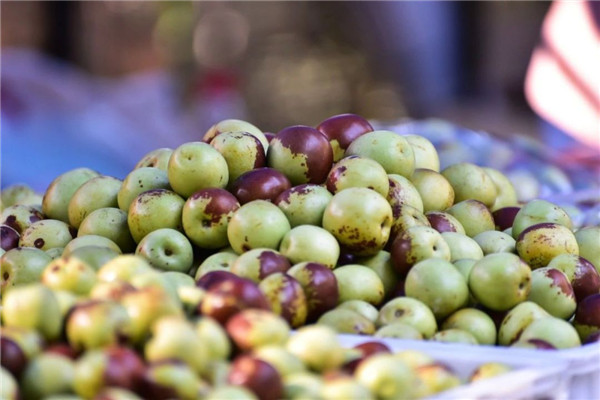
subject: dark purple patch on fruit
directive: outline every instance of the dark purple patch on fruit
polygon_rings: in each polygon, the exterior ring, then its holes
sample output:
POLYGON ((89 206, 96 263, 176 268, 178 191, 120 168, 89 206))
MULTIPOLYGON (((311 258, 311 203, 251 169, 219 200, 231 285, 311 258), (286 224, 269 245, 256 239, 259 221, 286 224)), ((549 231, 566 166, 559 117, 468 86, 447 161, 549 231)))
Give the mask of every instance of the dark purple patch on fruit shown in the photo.
POLYGON ((308 278, 306 282, 304 279, 298 279, 301 283, 306 298, 308 311, 307 320, 311 322, 315 321, 324 313, 332 309, 337 305, 339 297, 339 291, 335 274, 329 268, 322 264, 311 262, 305 265, 304 269, 308 278))
POLYGON ((430 224, 432 228, 436 230, 441 233, 444 232, 457 232, 456 227, 450 220, 445 213, 441 212, 426 212, 426 217, 430 224))
POLYGON ((291 184, 288 178, 281 172, 273 168, 263 167, 246 172, 238 177, 233 183, 231 188, 231 192, 238 200, 242 205, 254 200, 262 200, 275 201, 278 196, 283 192, 291 188, 291 184))
POLYGON ((311 184, 302 184, 290 188, 284 191, 275 199, 274 204, 278 205, 285 202, 289 204, 290 200, 289 199, 292 194, 295 194, 301 196, 306 195, 312 192, 312 189, 319 185, 311 184))
POLYGON ((35 239, 34 243, 33 243, 35 247, 39 249, 44 247, 43 246, 45 245, 45 242, 43 238, 39 238, 35 239))
POLYGON ((2 336, 0 339, 0 355, 1 353, 0 362, 1 366, 11 373, 16 379, 19 379, 28 361, 24 352, 16 342, 9 338, 2 336))
MULTIPOLYGON (((285 274, 281 274, 280 287, 279 285, 278 299, 281 309, 280 315, 294 328, 297 328, 305 323, 305 320, 301 321, 297 319, 298 312, 298 308, 302 307, 300 299, 307 300, 302 287, 296 279, 289 275, 285 274)), ((305 308, 308 305, 304 304, 305 308)))
POLYGON ((270 275, 277 272, 285 272, 291 268, 291 264, 288 259, 284 256, 273 251, 266 250, 261 252, 258 258, 260 264, 259 271, 259 278, 261 280, 270 275))
POLYGON ((144 399, 151 400, 168 400, 177 398, 178 394, 175 388, 170 386, 167 386, 157 381, 153 374, 153 367, 161 367, 165 365, 171 365, 176 368, 180 365, 185 365, 181 360, 172 360, 168 359, 152 363, 146 370, 140 379, 138 392, 144 399))
POLYGON ((136 391, 145 370, 145 364, 136 352, 126 347, 116 346, 111 346, 104 349, 107 359, 106 368, 104 372, 104 384, 108 387, 118 387, 134 391, 136 391))
POLYGON ((587 297, 580 302, 577 306, 575 317, 575 323, 582 325, 590 326, 600 330, 600 294, 596 294, 587 297))
POLYGON ((532 345, 537 349, 546 350, 556 350, 556 347, 554 346, 550 343, 546 341, 545 340, 532 338, 527 340, 526 343, 528 343, 532 345))
POLYGON ((577 262, 574 277, 571 283, 576 299, 578 303, 588 296, 595 294, 600 293, 600 275, 591 262, 582 257, 577 256, 577 262))
POLYGON ((392 243, 390 250, 392 265, 401 278, 405 278, 409 271, 415 263, 416 259, 415 257, 411 255, 412 241, 410 237, 402 234, 400 234, 392 243))
POLYGON ((13 228, 7 225, 0 225, 0 238, 1 248, 6 251, 10 250, 17 247, 19 242, 20 236, 18 232, 13 228))
POLYGON ((203 289, 208 290, 214 285, 226 280, 231 279, 237 279, 241 278, 237 275, 228 271, 222 270, 217 270, 215 271, 211 271, 205 274, 196 281, 196 286, 203 289))
POLYGON ((196 192, 191 196, 192 201, 200 199, 209 199, 209 201, 205 207, 205 212, 210 218, 210 223, 218 223, 224 215, 226 215, 236 210, 240 207, 240 204, 235 196, 226 190, 219 188, 209 188, 207 189, 203 189, 196 192))
POLYGON ((368 341, 354 346, 354 349, 358 350, 362 353, 360 357, 352 360, 346 363, 342 367, 342 369, 349 374, 353 374, 356 369, 363 361, 376 354, 381 354, 392 353, 389 347, 383 343, 375 341, 368 341))
POLYGON ((269 144, 272 140, 272 139, 276 137, 276 134, 271 132, 263 132, 269 144))
MULTIPOLYGON (((227 279, 214 284, 208 289, 205 297, 199 306, 199 312, 203 315, 209 315, 223 325, 227 323, 228 319, 243 309, 252 308, 271 310, 270 305, 264 295, 253 281, 236 276, 236 279, 227 279)), ((217 272, 227 272, 225 271, 213 271, 210 273, 217 272)))
POLYGON ((152 189, 147 191, 146 191, 139 195, 138 194, 137 201, 138 203, 142 204, 146 203, 152 199, 153 197, 157 197, 174 195, 175 193, 169 190, 165 189, 152 189))
POLYGON ((583 343, 584 345, 587 344, 593 343, 600 342, 600 330, 597 331, 590 334, 584 339, 583 343))
POLYGON ((334 166, 336 167, 332 168, 328 176, 327 177, 327 183, 326 181, 327 190, 333 194, 335 194, 337 190, 337 182, 339 179, 347 169, 347 167, 343 166, 334 166))
POLYGON ((344 248, 340 253, 340 255, 337 262, 337 266, 341 266, 350 264, 354 264, 356 261, 356 256, 349 251, 348 249, 344 248))
POLYGON ((32 223, 42 220, 43 218, 41 214, 38 213, 40 212, 36 212, 29 216, 29 220, 31 224, 32 223))
POLYGON ((337 140, 341 148, 345 150, 355 139, 364 134, 373 131, 373 128, 369 122, 364 118, 358 115, 349 113, 332 116, 326 119, 317 126, 317 130, 323 133, 330 141, 337 140))
POLYGON ((575 297, 573 289, 571 285, 565 275, 559 270, 552 268, 545 270, 544 275, 552 280, 552 286, 558 287, 563 293, 569 297, 575 297))
POLYGON ((497 230, 502 231, 512 227, 514 222, 515 217, 520 210, 520 207, 516 207, 510 206, 512 207, 507 207, 501 208, 493 212, 492 214, 495 224, 497 230))
POLYGON ((236 358, 231 365, 227 379, 228 383, 235 386, 243 386, 255 394, 259 400, 278 400, 284 397, 284 390, 281 377, 275 368, 270 364, 257 358, 247 355, 241 355, 236 358))
MULTIPOLYGON (((524 229, 519 235, 517 241, 518 242, 522 241, 526 234, 533 231, 541 229, 556 229, 560 226, 559 225, 554 223, 545 222, 543 223, 535 224, 524 229)), ((541 238, 545 240, 545 237, 541 238)))
POLYGON ((72 360, 76 360, 80 356, 80 352, 76 350, 67 343, 63 343, 59 342, 60 343, 55 343, 45 348, 43 352, 48 353, 57 354, 63 356, 72 360))
POLYGON ((398 281, 398 282, 392 291, 386 295, 386 299, 390 300, 397 297, 401 297, 405 296, 405 279, 404 281, 403 279, 398 281))
POLYGON ((282 146, 290 150, 294 154, 303 154, 306 158, 306 178, 308 183, 312 183, 319 184, 325 181, 333 162, 333 151, 328 138, 319 131, 309 126, 296 125, 285 128, 278 133, 273 142, 279 141, 282 146))
MULTIPOLYGON (((508 323, 510 316, 507 317, 509 310, 503 311, 491 310, 478 303, 474 307, 486 313, 493 321, 498 331, 502 324, 508 323)), ((520 335, 520 332, 515 339, 515 342, 520 335)))
POLYGON ((252 167, 256 168, 254 169, 264 167, 266 164, 266 152, 263 145, 262 144, 259 139, 253 135, 245 132, 242 134, 251 136, 254 140, 256 146, 256 150, 254 166, 252 167))

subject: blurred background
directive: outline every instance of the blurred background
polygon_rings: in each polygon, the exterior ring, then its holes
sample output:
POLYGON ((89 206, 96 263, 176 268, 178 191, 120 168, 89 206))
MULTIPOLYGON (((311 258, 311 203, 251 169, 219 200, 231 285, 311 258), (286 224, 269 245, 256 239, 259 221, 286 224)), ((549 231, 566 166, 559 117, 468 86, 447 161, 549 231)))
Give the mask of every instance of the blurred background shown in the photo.
MULTIPOLYGON (((265 131, 275 132, 293 124, 314 125, 333 114, 352 112, 383 124, 427 118, 442 119, 475 131, 486 131, 503 138, 518 134, 558 146, 574 142, 536 114, 525 96, 524 84, 533 51, 540 42, 540 31, 552 2, 340 2, 92 1, 1 1, 1 69, 2 187, 24 181, 42 192, 56 175, 81 165, 122 179, 145 153, 160 147, 176 147, 185 141, 200 140, 208 127, 225 118, 245 119, 265 131)), ((584 159, 596 163, 598 149, 588 143, 579 147, 584 159)))

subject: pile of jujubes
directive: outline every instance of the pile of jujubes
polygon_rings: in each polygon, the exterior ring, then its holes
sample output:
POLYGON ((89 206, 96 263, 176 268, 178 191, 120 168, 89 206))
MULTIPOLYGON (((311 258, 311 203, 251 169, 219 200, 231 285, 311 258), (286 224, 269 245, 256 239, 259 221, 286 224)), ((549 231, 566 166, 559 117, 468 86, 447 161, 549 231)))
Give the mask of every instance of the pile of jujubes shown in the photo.
POLYGON ((600 227, 575 227, 563 208, 542 199, 520 204, 511 181, 498 170, 462 162, 441 170, 436 148, 425 137, 374 129, 365 118, 352 114, 331 116, 316 127, 290 126, 275 134, 265 133, 248 122, 230 119, 214 124, 199 141, 152 151, 140 160, 128 175, 118 179, 84 167, 66 171, 51 182, 44 193, 36 193, 24 183, 2 190, 0 281, 2 290, 2 397, 10 399, 174 399, 278 398, 365 399, 420 398, 477 379, 508 371, 508 366, 488 363, 466 380, 422 351, 396 351, 370 337, 354 348, 345 348, 336 332, 389 338, 551 349, 574 347, 600 339, 600 227))

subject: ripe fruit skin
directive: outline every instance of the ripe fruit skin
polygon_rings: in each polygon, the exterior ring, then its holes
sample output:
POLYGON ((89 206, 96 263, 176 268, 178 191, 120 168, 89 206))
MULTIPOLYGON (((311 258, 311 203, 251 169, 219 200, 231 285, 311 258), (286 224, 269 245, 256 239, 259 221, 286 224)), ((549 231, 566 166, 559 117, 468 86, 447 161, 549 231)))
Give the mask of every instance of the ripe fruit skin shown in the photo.
POLYGON ((572 316, 575 311, 577 305, 573 289, 566 275, 558 269, 545 267, 537 269, 532 272, 532 283, 531 290, 528 297, 528 300, 535 302, 555 317, 567 320, 572 316))
POLYGON ((285 175, 276 169, 265 167, 251 170, 244 173, 231 183, 230 192, 239 200, 240 204, 245 204, 254 200, 267 200, 273 202, 282 192, 291 188, 291 183, 285 175))
POLYGON ((424 209, 422 200, 418 191, 411 181, 405 177, 397 174, 388 174, 389 188, 387 199, 392 207, 395 219, 397 216, 397 210, 402 204, 407 204, 415 208, 422 213, 424 209))
POLYGON ((574 321, 574 326, 578 333, 582 341, 587 339, 591 335, 600 331, 600 294, 596 294, 587 297, 577 305, 577 309, 574 321))
POLYGON ((214 188, 209 188, 198 191, 191 195, 185 202, 182 212, 182 226, 187 237, 195 244, 200 247, 210 249, 215 249, 224 247, 229 244, 227 237, 227 227, 233 214, 240 206, 239 201, 230 193, 224 189, 214 188))
POLYGON ((391 246, 391 256, 393 265, 400 277, 405 277, 413 266, 420 261, 430 258, 439 258, 446 261, 450 261, 451 257, 451 253, 450 248, 440 233, 432 228, 425 226, 415 226, 408 229, 395 238, 391 246))
POLYGON ((330 142, 334 155, 333 161, 336 162, 343 158, 346 150, 351 143, 357 138, 365 133, 373 131, 373 128, 367 120, 362 117, 355 114, 340 114, 328 118, 321 122, 316 128, 327 137, 330 142))
MULTIPOLYGON (((271 306, 263 293, 255 283, 248 279, 237 277, 233 274, 222 271, 213 271, 211 275, 218 273, 232 275, 215 283, 206 288, 207 292, 204 299, 199 306, 199 310, 202 315, 208 316, 213 318, 223 325, 225 325, 229 319, 238 312, 247 308, 256 308, 270 310, 271 306)), ((208 273, 205 278, 209 276, 208 273)))
POLYGON ((455 232, 465 234, 464 228, 461 224, 455 217, 450 214, 444 212, 438 211, 431 211, 425 214, 427 219, 431 225, 432 228, 436 229, 439 233, 448 232, 455 232))
POLYGON ((294 265, 286 273, 296 279, 302 287, 306 297, 308 309, 307 321, 314 321, 325 312, 333 308, 338 304, 339 298, 339 293, 337 283, 337 279, 333 272, 326 266, 322 264, 310 262, 305 262, 294 265))
POLYGON ((229 319, 226 325, 226 329, 231 339, 240 350, 244 352, 248 352, 259 348, 266 345, 283 346, 287 340, 290 333, 290 328, 287 322, 281 317, 276 315, 269 311, 257 309, 248 309, 241 311, 229 319))
POLYGON ((15 229, 7 225, 2 224, 0 227, 1 246, 1 250, 8 251, 14 248, 18 247, 20 235, 15 229))
POLYGON ((266 150, 260 141, 257 137, 247 132, 223 132, 210 141, 211 146, 217 149, 223 156, 227 162, 229 174, 229 183, 234 182, 240 176, 245 173, 254 169, 260 168, 266 166, 266 150))
POLYGON ((302 287, 298 281, 291 276, 284 273, 279 272, 270 275, 260 282, 259 287, 264 294, 271 308, 274 313, 283 317, 293 328, 297 328, 305 324, 308 313, 308 306, 306 296, 302 287))
POLYGON ((582 257, 571 254, 562 254, 553 258, 548 265, 549 268, 555 268, 565 273, 572 287, 578 303, 588 296, 600 293, 600 275, 592 263, 582 257))
POLYGON ((247 355, 240 355, 233 362, 227 378, 227 382, 233 385, 246 387, 250 390, 257 396, 259 400, 280 400, 283 396, 283 385, 281 377, 276 369, 268 363, 255 357, 247 355))
POLYGON ((241 277, 246 278, 258 283, 263 279, 272 274, 278 272, 287 272, 291 267, 290 261, 282 254, 275 250, 263 248, 257 248, 245 252, 236 258, 232 263, 230 271, 241 277))
POLYGON ((348 188, 334 195, 324 212, 322 226, 336 238, 342 247, 352 254, 363 256, 373 255, 382 250, 389 238, 391 225, 393 220, 391 207, 385 198, 373 190, 365 188, 348 188))
POLYGON ((237 119, 226 119, 217 123, 207 130, 202 139, 204 142, 209 143, 216 137, 225 132, 244 132, 250 134, 259 140, 266 154, 269 144, 265 134, 258 128, 249 122, 237 119))
POLYGON ((276 169, 285 174, 293 186, 305 183, 319 184, 323 183, 333 163, 333 151, 327 138, 320 131, 308 126, 298 125, 284 128, 271 140, 267 154, 267 163, 269 167, 276 169))

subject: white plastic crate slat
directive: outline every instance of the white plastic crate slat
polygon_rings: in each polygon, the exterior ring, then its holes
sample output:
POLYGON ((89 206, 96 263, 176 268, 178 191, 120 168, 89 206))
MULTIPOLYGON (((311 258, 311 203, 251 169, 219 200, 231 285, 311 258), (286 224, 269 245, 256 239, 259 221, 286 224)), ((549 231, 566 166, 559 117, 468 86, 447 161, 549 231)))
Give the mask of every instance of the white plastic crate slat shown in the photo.
POLYGON ((438 395, 434 399, 472 399, 546 399, 593 400, 600 399, 600 343, 589 344, 578 348, 559 350, 542 350, 511 348, 492 346, 477 346, 436 342, 378 338, 367 336, 341 334, 339 336, 345 346, 351 346, 368 341, 376 340, 386 344, 394 351, 406 349, 418 350, 429 354, 437 360, 448 363, 464 381, 477 366, 485 362, 504 362, 516 370, 498 377, 464 386, 438 395))

